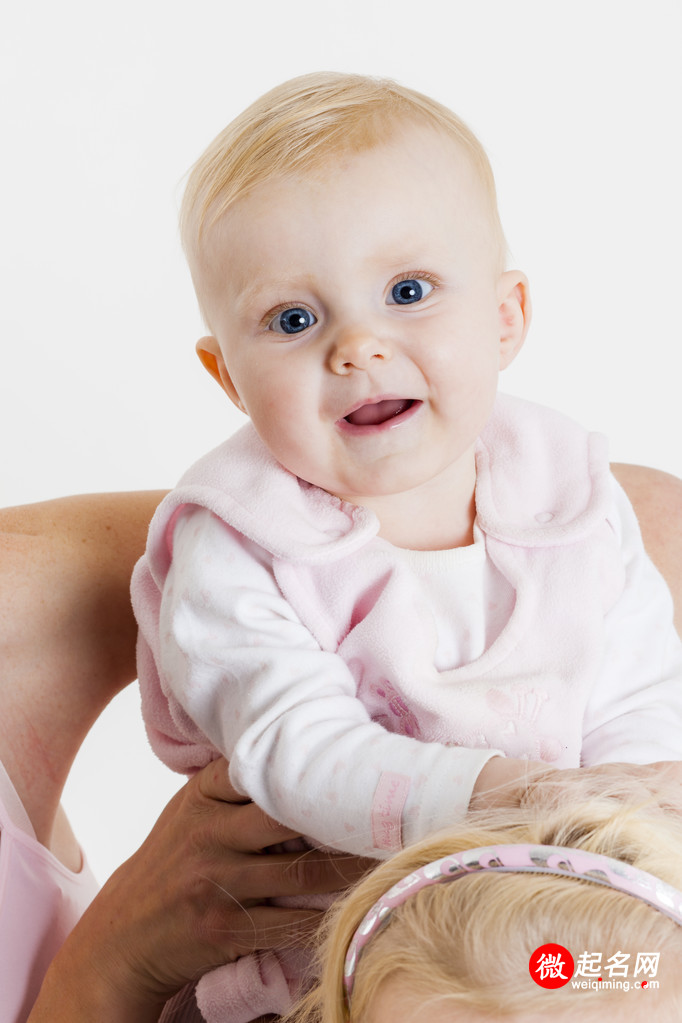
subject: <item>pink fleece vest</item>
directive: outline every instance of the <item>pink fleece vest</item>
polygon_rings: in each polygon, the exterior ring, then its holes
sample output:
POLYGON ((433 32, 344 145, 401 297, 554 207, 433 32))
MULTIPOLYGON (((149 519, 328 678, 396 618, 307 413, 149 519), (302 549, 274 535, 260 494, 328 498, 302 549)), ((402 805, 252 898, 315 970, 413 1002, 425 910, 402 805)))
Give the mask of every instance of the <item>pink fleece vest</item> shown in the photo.
POLYGON ((561 414, 521 400, 501 396, 477 446, 477 515, 489 556, 517 592, 511 620, 488 649, 473 662, 440 672, 433 666, 433 630, 412 574, 391 545, 376 536, 379 522, 369 510, 347 504, 289 474, 273 459, 250 425, 198 462, 159 509, 151 526, 146 558, 137 565, 133 587, 134 606, 141 626, 139 661, 145 715, 152 744, 163 761, 180 772, 196 769, 215 755, 158 677, 158 619, 162 589, 172 554, 173 525, 178 512, 189 503, 206 507, 272 555, 275 576, 282 593, 323 648, 341 655, 357 678, 358 695, 374 719, 399 732, 450 745, 502 749, 508 756, 541 759, 558 767, 578 766, 585 751, 578 706, 585 706, 602 653, 604 615, 622 592, 624 571, 616 537, 607 517, 612 506, 606 442, 602 435, 591 434, 561 414))

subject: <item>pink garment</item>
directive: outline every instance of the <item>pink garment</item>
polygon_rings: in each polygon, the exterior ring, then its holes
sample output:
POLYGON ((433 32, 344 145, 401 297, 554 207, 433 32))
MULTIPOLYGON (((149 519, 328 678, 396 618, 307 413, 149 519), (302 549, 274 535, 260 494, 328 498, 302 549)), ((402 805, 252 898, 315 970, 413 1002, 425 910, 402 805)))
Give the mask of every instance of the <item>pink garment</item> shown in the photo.
MULTIPOLYGON (((477 447, 477 524, 485 539, 486 554, 515 596, 508 622, 482 655, 467 663, 435 665, 436 634, 428 594, 399 550, 377 536, 378 522, 369 510, 348 505, 291 475, 278 465, 249 426, 194 466, 160 508, 151 526, 146 558, 136 566, 132 597, 140 626, 139 669, 148 732, 157 754, 176 770, 196 770, 220 751, 229 756, 232 781, 274 817, 327 845, 378 857, 450 823, 466 811, 476 775, 494 752, 568 767, 621 759, 635 762, 682 757, 681 645, 668 642, 671 620, 651 629, 647 602, 671 617, 665 587, 646 558, 630 507, 616 506, 605 441, 557 413, 516 399, 500 398, 477 447), (187 589, 172 563, 174 542, 197 568, 187 589), (633 542, 621 549, 623 531, 633 542)), ((221 1014, 219 996, 211 999, 211 1023, 252 1019, 221 1014)), ((230 984, 239 984, 235 967, 224 969, 230 984)))
POLYGON ((97 892, 99 886, 86 863, 78 874, 71 872, 38 842, 25 810, 4 767, 0 763, 0 1018, 3 1023, 24 1023, 39 992, 45 972, 67 936, 97 892))

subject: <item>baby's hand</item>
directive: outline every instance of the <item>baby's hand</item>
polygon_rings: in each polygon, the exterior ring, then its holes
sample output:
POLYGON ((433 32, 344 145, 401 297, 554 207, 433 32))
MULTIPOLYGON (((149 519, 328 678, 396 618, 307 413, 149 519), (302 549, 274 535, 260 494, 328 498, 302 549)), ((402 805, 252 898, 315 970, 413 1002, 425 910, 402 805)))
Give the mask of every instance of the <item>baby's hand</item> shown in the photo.
POLYGON ((475 811, 524 805, 537 805, 558 799, 573 800, 584 800, 596 797, 624 798, 629 801, 640 798, 644 804, 654 801, 669 810, 682 815, 682 761, 664 761, 642 765, 618 762, 573 769, 554 769, 540 762, 516 760, 496 756, 484 766, 475 784, 469 809, 475 811))
POLYGON ((529 790, 524 801, 532 802, 543 799, 542 786, 556 784, 565 789, 567 797, 575 799, 601 797, 621 798, 629 802, 640 801, 644 804, 656 803, 667 810, 682 815, 682 761, 661 761, 642 765, 620 762, 554 772, 552 776, 542 780, 538 792, 534 795, 529 790))
POLYGON ((519 806, 527 791, 545 777, 550 777, 558 773, 543 763, 495 756, 486 763, 479 774, 475 784, 469 806, 469 811, 476 811, 519 806))

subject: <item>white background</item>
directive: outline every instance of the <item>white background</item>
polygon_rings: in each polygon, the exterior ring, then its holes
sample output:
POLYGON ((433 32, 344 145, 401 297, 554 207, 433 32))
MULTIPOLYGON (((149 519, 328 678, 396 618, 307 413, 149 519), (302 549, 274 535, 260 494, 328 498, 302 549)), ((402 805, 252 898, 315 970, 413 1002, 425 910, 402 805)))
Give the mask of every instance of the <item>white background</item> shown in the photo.
MULTIPOLYGON (((176 212, 185 172, 216 133, 251 100, 284 78, 322 68, 391 76, 452 106, 478 133, 490 155, 498 183, 501 211, 515 264, 530 276, 536 317, 525 349, 502 383, 506 390, 553 405, 610 436, 613 459, 642 462, 682 475, 680 392, 681 162, 682 8, 678 0, 515 0, 435 0, 431 2, 282 0, 119 0, 114 4, 69 0, 4 1, 0 8, 0 338, 1 504, 18 504, 70 493, 171 486, 187 465, 238 425, 239 416, 200 367, 192 348, 202 328, 177 238, 176 212)), ((137 695, 131 688, 107 711, 77 762, 65 802, 100 880, 137 846, 178 781, 148 751, 139 719, 137 695)))

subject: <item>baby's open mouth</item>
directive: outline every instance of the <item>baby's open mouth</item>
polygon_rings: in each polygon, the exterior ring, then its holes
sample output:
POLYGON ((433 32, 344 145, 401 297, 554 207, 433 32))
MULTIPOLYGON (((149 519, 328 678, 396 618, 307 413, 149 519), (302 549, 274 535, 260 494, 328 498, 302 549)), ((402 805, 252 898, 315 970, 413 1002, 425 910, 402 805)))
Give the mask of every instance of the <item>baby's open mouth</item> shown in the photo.
POLYGON ((345 421, 354 426, 379 425, 402 414, 414 405, 414 399, 387 399, 361 406, 345 417, 345 421))

